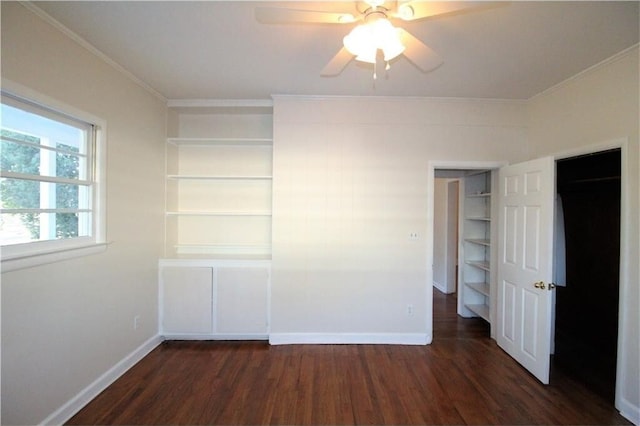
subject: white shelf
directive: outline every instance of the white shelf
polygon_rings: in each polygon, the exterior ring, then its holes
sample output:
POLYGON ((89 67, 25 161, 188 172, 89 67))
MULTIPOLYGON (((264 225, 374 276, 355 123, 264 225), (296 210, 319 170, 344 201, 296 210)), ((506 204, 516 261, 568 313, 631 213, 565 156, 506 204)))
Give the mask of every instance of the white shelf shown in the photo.
POLYGON ((208 244, 179 244, 175 246, 176 253, 179 255, 206 255, 218 258, 226 256, 230 258, 246 257, 263 258, 270 258, 271 252, 271 245, 230 245, 208 244))
POLYGON ((473 217, 466 217, 466 220, 477 221, 491 222, 491 218, 489 217, 471 216, 473 217))
POLYGON ((491 197, 492 194, 489 192, 481 192, 483 193, 479 193, 469 194, 465 196, 468 198, 478 198, 487 197, 491 197))
POLYGON ((465 176, 467 177, 471 177, 481 175, 485 175, 491 172, 491 170, 481 169, 480 170, 476 170, 468 172, 467 172, 465 176))
POLYGON ((253 147, 260 146, 271 147, 273 143, 272 138, 168 138, 166 142, 178 146, 221 146, 244 147, 253 147))
POLYGON ((488 297, 490 294, 490 287, 488 283, 484 282, 470 282, 465 284, 467 287, 472 289, 488 297))
POLYGON ((490 322, 490 311, 488 306, 484 304, 466 304, 465 307, 482 318, 486 321, 490 322))
POLYGON ((486 271, 490 271, 490 262, 486 261, 466 261, 467 264, 472 266, 486 271))
POLYGON ((238 212, 228 211, 226 212, 218 211, 169 211, 165 213, 168 216, 203 216, 207 217, 224 216, 272 216, 271 212, 238 212))
POLYGON ((247 181, 268 180, 272 180, 272 176, 226 176, 204 175, 167 175, 167 179, 178 180, 232 180, 247 181))
POLYGON ((478 239, 468 238, 464 240, 470 243, 488 247, 492 244, 491 243, 489 239, 478 239))

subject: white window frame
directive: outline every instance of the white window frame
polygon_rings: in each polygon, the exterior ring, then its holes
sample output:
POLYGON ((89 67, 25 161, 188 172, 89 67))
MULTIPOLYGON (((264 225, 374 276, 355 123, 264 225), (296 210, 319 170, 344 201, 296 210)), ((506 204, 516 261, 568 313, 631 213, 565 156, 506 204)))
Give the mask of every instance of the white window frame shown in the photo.
POLYGON ((2 83, 2 93, 62 114, 92 124, 94 128, 94 137, 92 199, 92 227, 91 236, 45 241, 37 241, 21 244, 9 245, 0 247, 1 271, 6 272, 98 253, 107 249, 106 230, 106 121, 91 114, 68 105, 28 88, 3 78, 2 83))

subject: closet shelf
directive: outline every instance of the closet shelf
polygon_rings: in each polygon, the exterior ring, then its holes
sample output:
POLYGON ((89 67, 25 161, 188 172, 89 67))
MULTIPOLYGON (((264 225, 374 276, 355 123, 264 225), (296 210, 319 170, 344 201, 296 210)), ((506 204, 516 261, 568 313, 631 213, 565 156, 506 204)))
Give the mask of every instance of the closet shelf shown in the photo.
POLYGON ((491 220, 491 218, 490 217, 476 216, 470 216, 465 218, 468 220, 475 221, 481 221, 490 222, 491 220))
POLYGON ((466 261, 467 264, 485 271, 490 271, 490 262, 488 261, 466 261))
POLYGON ((488 305, 484 304, 466 304, 465 307, 479 316, 485 320, 489 322, 490 320, 490 312, 488 305))
POLYGON ((487 197, 491 197, 492 194, 489 192, 481 192, 479 193, 475 193, 466 195, 467 198, 472 198, 487 197))
POLYGON ((468 238, 464 241, 475 244, 489 247, 491 244, 490 240, 488 239, 478 239, 468 238))
POLYGON ((466 286, 482 294, 487 297, 490 296, 490 287, 488 283, 484 282, 469 282, 464 284, 466 285, 466 286))

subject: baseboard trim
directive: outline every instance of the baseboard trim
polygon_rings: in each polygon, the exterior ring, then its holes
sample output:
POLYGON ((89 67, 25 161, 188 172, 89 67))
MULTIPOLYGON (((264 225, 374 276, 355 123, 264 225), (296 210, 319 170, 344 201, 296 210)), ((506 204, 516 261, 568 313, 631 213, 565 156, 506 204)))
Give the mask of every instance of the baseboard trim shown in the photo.
POLYGON ((62 425, 105 389, 154 349, 163 342, 163 337, 156 335, 148 340, 108 370, 92 383, 45 419, 39 424, 44 425, 62 425))
POLYGON ((424 333, 271 333, 269 337, 269 344, 274 345, 299 344, 383 344, 406 345, 425 345, 431 343, 431 336, 424 333))
POLYGON ((636 406, 624 398, 620 398, 617 408, 619 409, 620 414, 635 425, 640 425, 640 407, 636 406))
POLYGON ((442 293, 446 293, 446 289, 445 286, 434 280, 433 282, 433 286, 442 293))
POLYGON ((206 340, 237 341, 262 340, 267 341, 269 338, 269 334, 166 334, 162 337, 166 340, 206 340))

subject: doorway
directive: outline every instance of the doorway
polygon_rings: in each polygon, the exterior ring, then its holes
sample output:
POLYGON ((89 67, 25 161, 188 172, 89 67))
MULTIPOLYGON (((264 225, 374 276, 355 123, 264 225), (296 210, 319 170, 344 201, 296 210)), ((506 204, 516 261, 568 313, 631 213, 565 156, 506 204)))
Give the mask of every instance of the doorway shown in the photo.
POLYGON ((615 396, 619 298, 621 194, 621 149, 615 149, 602 152, 559 160, 556 165, 558 208, 562 214, 558 218, 564 225, 558 230, 561 241, 564 235, 564 272, 559 275, 556 291, 555 348, 553 358, 553 365, 577 379, 610 401, 614 402, 615 396))
MULTIPOLYGON (((439 323, 445 315, 451 324, 459 323, 458 332, 469 324, 473 324, 475 334, 480 331, 487 337, 493 337, 490 318, 491 294, 490 266, 481 266, 481 278, 463 272, 481 257, 489 264, 494 251, 491 247, 489 233, 488 218, 492 216, 491 187, 480 186, 479 182, 491 181, 492 171, 498 169, 503 163, 470 162, 455 164, 450 163, 441 168, 432 163, 431 185, 433 197, 431 199, 432 234, 431 281, 433 289, 433 321, 439 323), (473 235, 468 233, 463 238, 463 230, 473 228, 473 235), (471 246, 469 242, 476 242, 475 246, 471 246)), ((436 326, 434 338, 449 336, 451 332, 436 326)), ((482 185, 492 185, 486 182, 482 185)), ((484 261, 474 263, 484 264, 484 261)))

